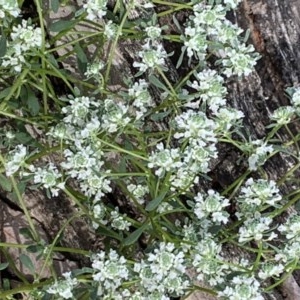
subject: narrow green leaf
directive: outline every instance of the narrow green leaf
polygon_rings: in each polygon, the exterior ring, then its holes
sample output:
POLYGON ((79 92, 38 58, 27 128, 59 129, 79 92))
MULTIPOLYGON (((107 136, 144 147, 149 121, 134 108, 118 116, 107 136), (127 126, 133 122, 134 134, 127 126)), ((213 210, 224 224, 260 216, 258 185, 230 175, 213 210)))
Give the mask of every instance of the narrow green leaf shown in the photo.
POLYGON ((60 1, 58 0, 51 0, 51 8, 53 12, 57 13, 60 5, 60 1))
POLYGON ((157 87, 162 89, 166 91, 167 92, 169 92, 167 88, 158 78, 153 75, 150 75, 149 78, 150 83, 151 83, 157 87))
POLYGON ((111 237, 116 239, 120 241, 122 240, 122 239, 118 234, 113 231, 108 229, 104 226, 102 224, 102 226, 100 225, 97 230, 97 232, 105 236, 111 237))
POLYGON ((0 174, 0 184, 3 189, 4 190, 8 192, 11 192, 12 190, 12 185, 10 180, 2 174, 0 174))
POLYGON ((124 240, 123 244, 126 246, 133 245, 131 244, 135 243, 144 231, 148 225, 148 223, 146 223, 144 224, 133 232, 127 237, 124 240))
POLYGON ((8 262, 4 263, 0 263, 0 271, 1 271, 7 268, 9 264, 8 262))
POLYGON ((2 57, 6 54, 7 48, 6 36, 4 34, 2 37, 1 35, 0 42, 0 57, 2 57))
POLYGON ((26 238, 28 238, 34 240, 34 238, 29 228, 26 228, 24 227, 19 229, 19 233, 25 237, 26 238))
POLYGON ((55 32, 60 32, 72 28, 75 23, 75 21, 64 20, 60 20, 50 25, 50 31, 55 32))
POLYGON ((33 91, 28 87, 27 88, 27 105, 30 112, 33 116, 35 116, 39 113, 40 109, 40 105, 38 100, 33 91))
POLYGON ((26 247, 26 250, 31 253, 38 253, 43 251, 44 249, 44 247, 40 245, 28 245, 30 246, 26 247))
POLYGON ((2 99, 9 95, 10 92, 12 87, 7 87, 9 88, 6 88, 0 92, 0 99, 2 99))
POLYGON ((76 55, 77 53, 77 58, 81 61, 79 62, 85 63, 89 62, 88 61, 87 57, 85 53, 79 43, 77 43, 74 48, 76 55))
POLYGON ((34 273, 35 269, 33 264, 29 256, 25 255, 26 254, 21 254, 19 258, 23 265, 27 268, 32 272, 34 273))
POLYGON ((164 199, 166 195, 169 190, 170 189, 167 189, 163 190, 161 194, 157 197, 148 203, 146 207, 146 211, 150 211, 148 212, 155 210, 164 199))

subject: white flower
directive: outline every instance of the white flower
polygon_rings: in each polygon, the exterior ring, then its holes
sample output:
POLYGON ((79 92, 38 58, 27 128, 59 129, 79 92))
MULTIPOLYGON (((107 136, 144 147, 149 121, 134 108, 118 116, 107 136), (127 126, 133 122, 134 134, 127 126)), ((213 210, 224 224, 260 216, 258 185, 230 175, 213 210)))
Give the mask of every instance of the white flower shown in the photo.
POLYGON ((139 68, 139 72, 142 73, 149 69, 154 69, 158 67, 165 69, 164 64, 165 66, 165 58, 167 58, 167 52, 166 52, 161 44, 152 47, 150 44, 151 43, 147 43, 141 47, 144 49, 138 53, 139 57, 142 59, 142 62, 135 62, 133 63, 133 67, 139 68))
POLYGON ((192 265, 196 271, 196 279, 200 281, 204 281, 209 283, 212 286, 223 283, 228 269, 228 264, 222 263, 223 259, 220 254, 221 250, 221 245, 216 243, 214 240, 207 236, 205 239, 198 241, 197 245, 189 250, 191 257, 192 261, 192 265))
POLYGON ((154 40, 156 40, 161 37, 161 33, 162 31, 160 27, 154 26, 149 26, 145 28, 146 33, 149 39, 154 40))
POLYGON ((291 101, 292 101, 292 104, 298 108, 299 105, 300 107, 300 88, 298 88, 300 87, 296 88, 294 93, 293 94, 291 101))
POLYGON ((210 5, 205 5, 201 3, 193 6, 194 14, 193 21, 195 25, 196 28, 201 26, 202 25, 208 25, 216 27, 222 24, 223 20, 225 20, 226 10, 225 10, 223 5, 214 5, 213 7, 210 5))
POLYGON ((22 53, 34 48, 40 48, 42 45, 42 33, 41 28, 37 27, 38 28, 34 28, 32 25, 28 25, 27 21, 23 19, 21 24, 20 24, 16 27, 15 25, 12 29, 11 37, 14 43, 15 42, 19 44, 13 44, 15 48, 16 53, 20 52, 22 53))
POLYGON ((229 206, 229 200, 222 196, 217 192, 213 190, 208 190, 207 195, 208 196, 203 197, 202 193, 198 193, 196 197, 194 199, 195 201, 194 212, 199 219, 210 217, 212 218, 213 222, 217 223, 218 224, 222 223, 226 224, 228 222, 229 214, 225 211, 224 210, 225 207, 229 206))
POLYGON ((229 130, 233 127, 234 128, 235 128, 241 125, 242 119, 244 117, 244 113, 243 112, 229 107, 230 108, 223 107, 225 108, 220 108, 216 113, 216 118, 214 119, 217 125, 217 129, 216 131, 223 135, 227 135, 229 130))
POLYGON ((242 0, 224 0, 224 3, 228 5, 231 9, 236 9, 239 4, 242 0))
POLYGON ((259 241, 263 240, 264 236, 268 236, 269 237, 264 240, 271 240, 278 236, 274 233, 269 233, 270 229, 270 226, 272 222, 272 218, 268 217, 257 217, 255 218, 246 220, 240 228, 239 231, 239 242, 242 243, 250 241, 254 239, 255 241, 259 241))
POLYGON ((253 215, 262 207, 266 205, 270 205, 276 207, 280 206, 278 203, 283 199, 278 188, 273 180, 267 181, 269 180, 259 179, 254 182, 253 178, 249 178, 244 185, 241 190, 240 194, 237 199, 238 203, 238 211, 237 216, 248 216, 253 215))
POLYGON ((85 73, 83 74, 88 78, 92 78, 92 77, 100 79, 101 78, 100 73, 101 69, 102 71, 105 65, 103 61, 98 61, 100 62, 96 62, 87 65, 87 69, 85 73))
POLYGON ((300 216, 298 215, 294 215, 290 217, 289 217, 285 224, 280 225, 278 228, 278 229, 281 233, 285 234, 287 239, 293 239, 293 241, 297 240, 300 241, 300 216))
POLYGON ((190 86, 198 91, 200 98, 206 102, 211 110, 216 113, 218 109, 226 104, 226 99, 224 98, 228 90, 223 86, 224 80, 221 76, 219 76, 215 70, 206 69, 200 72, 195 75, 197 79, 190 84, 190 86))
POLYGON ((280 107, 274 111, 272 115, 271 116, 271 120, 275 120, 278 125, 284 125, 290 123, 291 120, 295 112, 295 109, 291 106, 287 106, 283 107, 280 107))
POLYGON ((264 298, 261 294, 260 288, 260 284, 254 277, 242 276, 237 276, 232 279, 232 283, 230 287, 228 284, 227 284, 225 289, 221 292, 217 293, 219 297, 224 297, 225 299, 234 300, 238 299, 241 300, 264 300, 264 298))
POLYGON ((164 176, 165 172, 173 171, 174 170, 180 168, 182 164, 180 160, 180 150, 176 148, 174 149, 164 149, 164 145, 160 142, 156 147, 156 151, 152 153, 149 159, 148 167, 152 169, 153 168, 158 168, 155 172, 156 175, 160 177, 164 176))
POLYGON ((187 49, 187 53, 188 57, 192 57, 196 53, 196 57, 200 60, 204 60, 206 56, 206 52, 208 47, 208 43, 206 31, 201 27, 200 26, 196 29, 192 27, 187 26, 185 29, 185 36, 181 38, 184 40, 184 45, 187 49))
POLYGON ((113 39, 116 35, 118 28, 118 26, 110 20, 111 21, 108 21, 105 25, 104 32, 104 36, 109 40, 113 39))
POLYGON ((124 230, 129 231, 129 228, 131 225, 132 224, 125 219, 125 215, 123 216, 117 211, 119 210, 115 210, 110 213, 111 221, 111 223, 110 223, 112 227, 119 230, 124 231, 124 230))
POLYGON ((258 166, 260 166, 264 164, 267 158, 267 154, 273 152, 273 146, 271 145, 267 145, 267 143, 262 140, 254 140, 256 141, 252 141, 251 145, 254 146, 254 150, 252 155, 248 158, 249 168, 252 172, 253 171, 257 170, 258 166))
POLYGON ((270 277, 275 277, 273 276, 279 277, 284 271, 284 266, 281 264, 277 264, 275 265, 271 263, 264 263, 264 264, 260 266, 260 270, 258 273, 258 277, 262 279, 263 280, 265 280, 270 277))
POLYGON ((103 251, 97 254, 92 256, 92 268, 96 271, 93 275, 93 280, 98 282, 99 286, 98 291, 98 296, 109 295, 122 285, 122 283, 128 278, 129 274, 128 269, 126 265, 126 260, 123 256, 119 256, 115 250, 110 249, 110 251, 107 256, 103 251))
POLYGON ((87 0, 87 3, 83 5, 83 7, 87 13, 87 19, 92 21, 98 19, 102 19, 106 14, 107 9, 106 4, 107 6, 107 0, 87 0))
POLYGON ((68 299, 73 298, 73 295, 72 291, 74 287, 78 284, 78 282, 76 278, 71 278, 71 274, 69 271, 68 273, 64 273, 63 275, 65 278, 65 280, 63 280, 56 282, 51 286, 47 289, 47 291, 49 294, 53 294, 57 295, 57 294, 64 299, 68 299))
POLYGON ((139 119, 148 111, 149 107, 153 107, 154 106, 154 102, 148 90, 148 83, 143 79, 139 79, 139 81, 134 83, 132 87, 128 89, 128 94, 133 100, 132 106, 134 106, 135 107, 136 119, 139 119))
POLYGON ((140 205, 144 204, 145 200, 145 198, 144 200, 145 195, 149 193, 149 188, 147 186, 139 184, 138 185, 134 184, 129 184, 127 187, 128 191, 135 197, 137 201, 140 205))
POLYGON ((255 50, 252 44, 246 47, 243 43, 237 49, 226 47, 224 50, 226 54, 226 57, 222 58, 221 62, 225 68, 223 73, 228 77, 235 75, 241 76, 243 75, 248 76, 253 70, 256 63, 258 59, 258 56, 253 54, 255 50))
MULTIPOLYGON (((89 197, 94 196, 97 198, 101 199, 104 194, 112 191, 111 186, 110 188, 111 181, 108 179, 106 174, 101 174, 100 172, 102 171, 98 170, 96 170, 100 173, 96 174, 93 174, 89 176, 81 182, 80 183, 80 187, 82 191, 85 195, 89 197)), ((106 173, 109 173, 109 170, 107 170, 106 173)))
POLYGON ((0 0, 0 17, 3 18, 8 14, 14 17, 15 18, 17 18, 20 13, 20 10, 18 5, 18 1, 14 0, 0 0))
POLYGON ((198 144, 204 146, 210 143, 215 143, 217 140, 213 131, 216 126, 213 120, 208 119, 203 112, 197 112, 190 110, 175 117, 174 121, 175 121, 176 126, 180 131, 175 133, 174 136, 177 139, 183 138, 195 140, 198 144))
POLYGON ((62 189, 64 189, 64 182, 59 182, 59 180, 62 176, 59 172, 57 168, 53 163, 49 163, 48 167, 47 168, 43 168, 39 167, 34 170, 34 183, 40 184, 45 188, 49 189, 51 192, 53 197, 54 196, 58 196, 58 191, 62 189))
POLYGON ((69 100, 70 104, 70 105, 67 106, 62 108, 62 113, 66 114, 66 117, 63 119, 65 123, 69 123, 74 125, 83 126, 90 111, 94 106, 97 107, 100 105, 92 99, 88 97, 83 96, 81 97, 77 97, 71 100, 69 100))
POLYGON ((116 102, 115 100, 110 99, 106 99, 104 102, 104 108, 105 110, 103 115, 102 116, 102 123, 101 125, 102 129, 107 130, 109 133, 113 133, 129 124, 131 120, 127 115, 129 108, 129 107, 124 105, 124 104, 116 102))
POLYGON ((20 167, 25 166, 25 159, 27 154, 27 150, 25 146, 23 145, 17 145, 16 148, 8 153, 7 161, 5 165, 6 173, 7 176, 11 176, 12 175, 18 171, 20 167))
MULTIPOLYGON (((146 261, 142 260, 141 262, 135 263, 134 270, 139 276, 141 285, 146 291, 147 296, 157 292, 165 295, 171 293, 178 296, 183 294, 189 286, 189 282, 185 274, 186 266, 185 268, 184 253, 176 249, 174 244, 161 242, 155 250, 146 257, 146 261)), ((152 298, 155 299, 165 299, 160 296, 159 298, 152 298)))

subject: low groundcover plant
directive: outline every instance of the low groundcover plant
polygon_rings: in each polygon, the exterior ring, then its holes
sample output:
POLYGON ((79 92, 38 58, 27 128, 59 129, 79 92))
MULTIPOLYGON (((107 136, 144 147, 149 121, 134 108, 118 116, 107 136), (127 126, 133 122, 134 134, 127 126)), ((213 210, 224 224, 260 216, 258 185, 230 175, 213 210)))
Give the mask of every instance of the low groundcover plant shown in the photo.
MULTIPOLYGON (((246 41, 243 30, 227 19, 228 13, 238 8, 240 0, 195 0, 188 2, 132 0, 122 1, 88 0, 75 10, 71 21, 59 20, 49 26, 46 21, 50 9, 56 13, 62 5, 71 5, 71 1, 50 1, 50 8, 43 7, 43 1, 34 0, 35 11, 30 18, 24 13, 24 1, 0 1, 1 32, 0 67, 1 76, 0 107, 1 114, 6 120, 1 136, 1 187, 14 195, 26 215, 33 244, 41 249, 39 259, 51 266, 56 244, 63 229, 49 246, 40 238, 22 196, 29 189, 45 191, 50 203, 63 194, 76 208, 78 215, 71 218, 84 217, 92 231, 104 237, 103 246, 93 253, 79 249, 91 262, 84 267, 59 274, 52 271, 52 277, 42 280, 37 269, 31 286, 24 282, 14 289, 8 284, 0 291, 5 299, 15 299, 14 295, 25 295, 31 299, 170 299, 187 296, 196 291, 202 291, 221 299, 264 299, 264 295, 283 282, 286 277, 299 267, 300 243, 300 216, 295 212, 284 220, 278 218, 297 202, 300 194, 296 186, 287 195, 281 191, 281 187, 299 167, 298 137, 292 134, 288 124, 296 121, 300 113, 300 88, 294 87, 287 90, 291 106, 280 107, 271 114, 268 134, 264 138, 255 139, 242 130, 245 113, 229 105, 229 94, 226 85, 228 79, 240 80, 251 73, 260 57, 246 41), (237 163, 244 172, 223 191, 212 188, 210 175, 218 159, 220 146, 228 144, 241 155, 237 163), (131 66, 132 77, 124 72, 120 88, 112 89, 110 80, 118 50, 118 42, 131 41, 138 47, 131 66), (263 168, 267 161, 282 152, 296 162, 280 181, 268 178, 263 168), (175 54, 169 53, 164 44, 165 40, 177 46, 177 72, 184 75, 175 82, 170 74, 170 62, 175 54), (69 73, 61 67, 63 60, 56 54, 65 47, 65 57, 72 56, 77 59, 77 73, 69 73), (106 199, 112 193, 126 203, 127 211, 106 199), (284 130, 291 139, 280 144, 274 137, 284 130), (66 86, 63 92, 56 91, 53 77, 66 86), (228 254, 232 248, 237 248, 241 254, 233 257, 228 254), (88 56, 89 46, 96 46, 95 55, 88 56), (57 42, 64 37, 71 39, 66 45, 57 42), (178 13, 182 14, 184 22, 180 22, 175 18, 178 13), (169 18, 169 26, 162 25, 164 18, 169 18), (89 25, 92 31, 79 27, 89 25)), ((13 262, 0 264, 2 270, 12 266, 13 262)), ((32 263, 27 255, 24 263, 30 267, 32 263)), ((10 246, 2 242, 2 249, 10 246)))

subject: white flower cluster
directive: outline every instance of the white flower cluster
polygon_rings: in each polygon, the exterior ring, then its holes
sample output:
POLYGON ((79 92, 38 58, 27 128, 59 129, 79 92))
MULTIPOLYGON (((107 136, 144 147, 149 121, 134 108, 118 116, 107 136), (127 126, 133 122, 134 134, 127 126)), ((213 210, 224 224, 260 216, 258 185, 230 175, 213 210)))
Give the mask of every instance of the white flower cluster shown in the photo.
POLYGON ((93 280, 98 282, 98 289, 97 296, 103 296, 108 295, 112 296, 118 288, 120 288, 123 282, 127 280, 129 276, 129 271, 126 265, 126 260, 123 256, 119 256, 116 251, 111 249, 107 256, 103 251, 97 254, 92 257, 92 266, 95 271, 93 275, 93 280))
POLYGON ((223 291, 218 293, 218 296, 223 297, 226 299, 232 300, 239 299, 263 300, 265 298, 261 295, 260 284, 254 277, 239 276, 235 276, 231 281, 231 286, 226 286, 226 287, 223 291))
POLYGON ((186 267, 185 266, 185 262, 184 253, 176 248, 174 244, 170 243, 163 243, 162 241, 157 249, 148 255, 147 259, 135 264, 134 266, 134 270, 138 275, 140 281, 141 289, 144 295, 158 295, 161 297, 156 299, 169 299, 166 295, 171 294, 179 296, 184 294, 184 292, 188 287, 190 283, 185 274, 186 267))
POLYGON ((201 72, 195 74, 196 80, 189 84, 192 88, 197 90, 199 92, 199 96, 202 100, 206 102, 210 110, 215 113, 217 112, 220 106, 226 105, 226 101, 225 97, 227 93, 227 89, 223 86, 224 80, 220 75, 219 76, 216 70, 206 69, 201 72))
POLYGON ((276 263, 276 264, 269 262, 268 262, 260 265, 260 269, 258 275, 258 277, 262 279, 263 280, 265 280, 271 277, 279 277, 284 271, 284 266, 281 264, 276 263))
POLYGON ((203 282, 203 281, 213 286, 217 285, 224 282, 227 272, 229 268, 220 254, 221 252, 221 245, 216 243, 211 237, 207 237, 202 240, 198 242, 196 246, 190 250, 190 253, 192 261, 192 265, 197 272, 196 279, 203 282))
POLYGON ((111 211, 110 215, 111 221, 110 219, 110 224, 112 228, 122 231, 127 230, 125 231, 129 231, 129 227, 131 226, 131 223, 125 219, 125 215, 121 215, 117 209, 111 211))
POLYGON ((0 0, 0 20, 3 19, 8 16, 13 16, 11 17, 17 18, 20 13, 20 10, 18 5, 18 1, 14 0, 0 0))
POLYGON ((267 145, 267 143, 262 140, 256 140, 251 142, 248 146, 252 149, 251 151, 252 153, 248 159, 249 166, 249 170, 253 171, 257 170, 258 167, 263 165, 266 161, 267 159, 267 155, 273 152, 273 150, 274 150, 272 145, 267 145))
POLYGON ((280 107, 274 111, 270 118, 274 121, 279 125, 285 125, 291 122, 291 120, 293 117, 295 112, 295 108, 291 106, 283 106, 285 107, 280 107))
POLYGON ((65 185, 64 182, 61 182, 60 179, 62 176, 59 172, 55 165, 53 163, 49 163, 48 167, 42 167, 44 168, 38 167, 39 168, 32 167, 31 170, 34 174, 34 183, 42 185, 44 188, 49 189, 53 197, 54 196, 58 196, 58 194, 59 190, 64 189, 65 185))
POLYGON ((240 218, 244 216, 249 216, 251 217, 262 208, 267 205, 275 207, 279 207, 279 202, 283 199, 278 188, 273 180, 267 181, 269 180, 259 179, 255 181, 253 178, 249 178, 241 189, 239 196, 237 197, 238 207, 238 212, 236 215, 240 218))
POLYGON ((254 240, 258 242, 261 241, 270 241, 277 237, 277 234, 271 231, 271 225, 273 221, 271 217, 263 217, 259 214, 257 214, 254 218, 250 218, 243 222, 243 227, 242 225, 239 229, 239 243, 250 242, 248 241, 254 240))
POLYGON ((139 184, 135 184, 131 183, 127 185, 127 188, 130 193, 132 193, 133 196, 140 205, 143 205, 145 202, 145 196, 149 193, 149 189, 148 186, 146 186, 139 184))
POLYGON ((129 107, 120 102, 119 103, 115 100, 111 99, 106 99, 104 102, 104 108, 105 112, 102 117, 102 122, 101 126, 105 131, 106 129, 109 133, 113 133, 116 132, 121 128, 125 127, 132 120, 126 115, 128 115, 128 111, 129 107))
POLYGON ((78 283, 77 279, 72 277, 70 272, 62 274, 65 278, 65 280, 58 281, 56 282, 51 286, 47 289, 47 293, 56 295, 61 297, 64 299, 73 299, 73 294, 72 292, 74 288, 78 283))
POLYGON ((148 88, 149 84, 143 79, 139 79, 139 81, 134 83, 128 90, 128 94, 130 98, 133 102, 132 103, 133 108, 134 107, 135 114, 137 120, 141 119, 147 112, 150 108, 154 106, 154 102, 148 90, 148 88))
POLYGON ((107 0, 87 0, 85 4, 84 3, 83 8, 87 13, 87 17, 85 17, 89 20, 94 21, 98 19, 102 19, 106 14, 107 10, 107 0))
POLYGON ((167 52, 165 50, 162 45, 162 44, 155 45, 151 45, 149 41, 147 43, 142 46, 142 51, 138 51, 138 56, 143 60, 140 62, 136 62, 136 60, 133 64, 133 67, 139 68, 139 73, 137 74, 141 74, 148 70, 148 69, 153 70, 158 67, 165 70, 165 60, 168 56, 167 52))
POLYGON ((278 208, 282 199, 280 192, 275 182, 271 180, 269 181, 261 179, 254 181, 254 178, 249 178, 241 189, 240 193, 237 199, 238 206, 236 215, 239 219, 246 218, 239 230, 239 242, 243 243, 253 239, 257 241, 266 240, 273 240, 278 235, 271 231, 272 217, 261 215, 260 211, 269 207, 273 207, 278 208))
POLYGON ((27 150, 25 146, 23 145, 17 145, 14 149, 9 152, 6 159, 5 170, 6 168, 6 175, 9 176, 10 176, 16 173, 20 168, 25 166, 26 164, 25 162, 27 154, 27 150))
POLYGON ((300 88, 298 88, 300 87, 296 88, 292 96, 292 99, 291 100, 293 105, 298 108, 299 106, 300 108, 300 88))
POLYGON ((116 251, 111 249, 107 255, 103 251, 97 254, 92 256, 92 266, 94 270, 93 280, 98 283, 98 289, 97 296, 101 296, 101 299, 119 299, 132 300, 161 299, 170 300, 169 295, 183 295, 186 290, 191 285, 185 273, 184 258, 184 253, 175 249, 175 245, 171 243, 160 243, 158 248, 147 255, 146 259, 135 263, 132 268, 123 256, 119 256, 116 251))
POLYGON ((210 4, 200 3, 193 6, 194 13, 187 25, 181 38, 184 41, 183 52, 186 48, 188 57, 195 57, 199 60, 205 60, 208 50, 209 50, 217 56, 222 58, 219 61, 224 67, 223 73, 227 76, 236 75, 240 76, 245 75, 249 75, 256 63, 258 56, 254 53, 254 49, 253 45, 247 46, 242 42, 240 42, 238 37, 242 31, 236 26, 226 19, 226 14, 228 10, 235 8, 240 1, 230 0, 224 2, 228 5, 226 6, 219 4, 210 4), (222 44, 222 51, 218 50, 222 44))
POLYGON ((229 200, 222 196, 218 193, 213 190, 208 190, 206 198, 200 193, 196 194, 198 195, 194 198, 195 201, 194 212, 198 219, 207 219, 211 218, 214 223, 219 224, 223 223, 224 224, 228 223, 229 214, 223 209, 230 205, 229 200))
POLYGON ((279 250, 275 258, 278 262, 282 262, 286 266, 288 271, 291 266, 291 263, 296 261, 297 262, 298 262, 300 253, 300 216, 297 214, 295 214, 290 216, 286 222, 278 227, 278 231, 279 230, 281 234, 285 236, 287 240, 283 249, 277 249, 279 250))
POLYGON ((176 169, 181 167, 182 163, 181 164, 180 149, 165 149, 163 143, 159 143, 156 147, 156 151, 152 152, 151 156, 149 158, 148 168, 156 168, 155 174, 159 177, 163 177, 164 176, 166 172, 170 172, 176 170, 176 169))
POLYGON ((42 45, 42 35, 41 28, 35 28, 31 25, 29 25, 27 21, 23 19, 21 24, 17 26, 13 26, 11 36, 10 34, 11 41, 8 42, 7 48, 7 52, 1 59, 1 67, 8 67, 12 68, 16 72, 21 72, 23 65, 28 63, 27 56, 33 54, 30 52, 36 52, 42 45))

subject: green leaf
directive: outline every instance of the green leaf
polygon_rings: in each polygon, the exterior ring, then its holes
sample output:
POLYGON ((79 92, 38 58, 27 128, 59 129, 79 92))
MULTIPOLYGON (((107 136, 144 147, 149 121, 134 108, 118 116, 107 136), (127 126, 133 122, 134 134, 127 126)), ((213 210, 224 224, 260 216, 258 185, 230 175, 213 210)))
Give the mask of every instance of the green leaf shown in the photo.
POLYGON ((30 88, 31 87, 27 87, 27 105, 30 112, 33 116, 35 116, 39 113, 40 109, 40 105, 38 100, 34 93, 30 88))
POLYGON ((150 75, 149 78, 150 83, 151 83, 157 87, 162 89, 167 92, 169 92, 169 91, 165 85, 156 77, 154 75, 150 75))
POLYGON ((171 113, 173 111, 171 109, 167 110, 168 111, 153 114, 150 116, 151 120, 153 120, 155 122, 161 121, 171 113))
POLYGON ((4 34, 2 37, 1 35, 0 42, 0 57, 2 57, 6 54, 7 48, 6 36, 4 34))
POLYGON ((19 258, 23 265, 27 268, 28 268, 33 274, 35 270, 34 265, 31 260, 30 257, 24 254, 21 254, 19 258))
POLYGON ((0 271, 1 271, 7 268, 9 264, 8 262, 4 263, 0 263, 0 271))
POLYGON ((79 43, 77 43, 74 48, 76 55, 77 53, 77 58, 78 58, 80 62, 85 63, 89 62, 88 61, 87 57, 85 53, 79 43))
POLYGON ((146 223, 144 224, 133 232, 127 237, 124 239, 123 244, 126 246, 133 245, 131 244, 135 243, 144 231, 148 225, 148 223, 146 223))
POLYGON ((12 190, 12 185, 10 180, 2 174, 0 174, 0 184, 3 189, 4 190, 8 192, 11 192, 12 190))
POLYGON ((0 99, 2 99, 8 96, 12 88, 13 87, 10 87, 6 88, 0 92, 0 99))
POLYGON ((26 247, 26 250, 31 253, 39 253, 43 251, 44 249, 44 247, 40 245, 28 245, 30 246, 26 247))
POLYGON ((70 29, 73 27, 76 22, 75 21, 65 20, 60 20, 50 25, 50 31, 55 32, 59 32, 70 29))
POLYGON ((123 239, 118 235, 118 234, 111 230, 107 229, 104 225, 100 225, 97 230, 97 232, 105 236, 111 237, 116 239, 120 241, 123 239))
POLYGON ((57 13, 60 5, 60 1, 58 0, 51 0, 51 8, 53 12, 57 13))
POLYGON ((162 191, 160 195, 148 203, 146 207, 146 211, 150 211, 148 212, 155 210, 159 205, 165 198, 166 195, 169 190, 170 189, 166 189, 162 191))
POLYGON ((19 229, 19 233, 25 237, 25 238, 34 240, 34 238, 29 228, 26 228, 24 227, 19 229))

